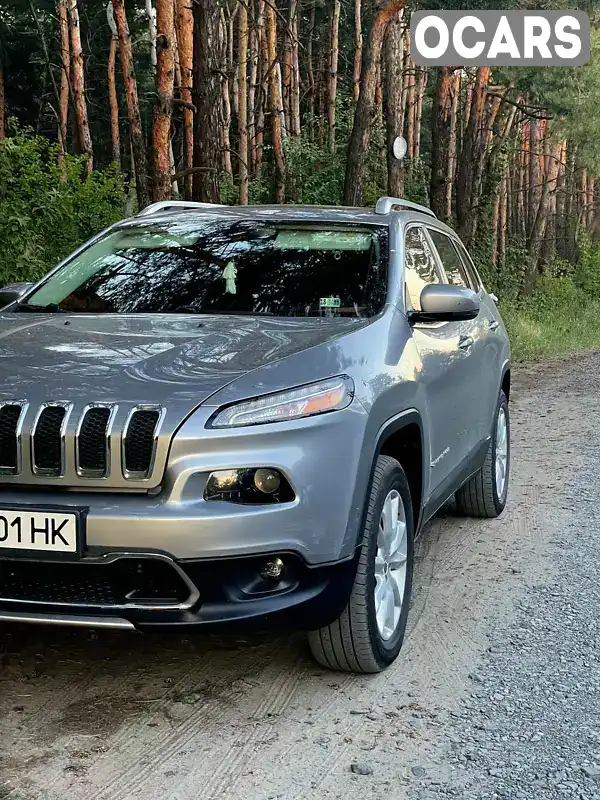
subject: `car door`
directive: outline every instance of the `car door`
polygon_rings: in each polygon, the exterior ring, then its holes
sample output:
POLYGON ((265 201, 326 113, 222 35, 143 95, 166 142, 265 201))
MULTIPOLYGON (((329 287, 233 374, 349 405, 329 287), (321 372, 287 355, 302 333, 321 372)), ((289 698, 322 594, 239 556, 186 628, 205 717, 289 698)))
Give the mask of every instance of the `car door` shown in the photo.
POLYGON ((428 231, 448 283, 477 291, 480 302, 480 310, 476 319, 467 322, 468 334, 473 343, 467 350, 469 357, 468 361, 470 369, 468 402, 470 411, 470 423, 467 435, 470 449, 475 452, 484 446, 490 434, 497 398, 499 379, 497 360, 490 351, 490 337, 495 329, 490 311, 485 301, 484 292, 474 270, 460 251, 459 246, 466 255, 466 252, 458 240, 433 227, 428 227, 428 231))
POLYGON ((486 439, 490 436, 492 427, 495 421, 496 409, 505 361, 508 356, 507 345, 507 334, 495 301, 485 290, 470 257, 461 241, 457 239, 452 239, 471 281, 471 285, 478 293, 481 305, 479 314, 482 357, 482 374, 485 378, 485 382, 482 386, 482 392, 487 394, 482 407, 482 436, 486 439))
MULTIPOLYGON (((433 503, 445 494, 465 469, 471 455, 470 431, 474 402, 470 389, 472 348, 468 345, 473 332, 471 322, 428 322, 416 321, 411 324, 413 341, 420 360, 420 384, 427 416, 426 422, 429 432, 430 445, 429 462, 430 471, 429 494, 433 503)), ((424 225, 409 223, 405 230, 405 289, 407 310, 420 311, 420 292, 427 284, 447 282, 424 225)))

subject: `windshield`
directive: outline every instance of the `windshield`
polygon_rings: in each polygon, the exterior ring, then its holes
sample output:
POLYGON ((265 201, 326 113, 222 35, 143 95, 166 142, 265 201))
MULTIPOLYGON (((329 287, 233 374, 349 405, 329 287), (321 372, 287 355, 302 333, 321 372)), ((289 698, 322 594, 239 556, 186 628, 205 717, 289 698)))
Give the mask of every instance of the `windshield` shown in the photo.
POLYGON ((386 229, 363 226, 304 226, 250 221, 221 221, 158 223, 121 229, 108 234, 67 263, 30 296, 20 309, 102 313, 211 313, 264 314, 282 316, 372 316, 384 307, 386 292, 386 229))

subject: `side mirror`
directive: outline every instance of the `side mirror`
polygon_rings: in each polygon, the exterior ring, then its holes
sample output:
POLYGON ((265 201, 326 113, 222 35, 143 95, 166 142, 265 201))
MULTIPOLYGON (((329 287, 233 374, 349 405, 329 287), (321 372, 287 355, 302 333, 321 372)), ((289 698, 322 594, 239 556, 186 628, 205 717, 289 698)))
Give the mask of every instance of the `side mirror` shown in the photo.
POLYGON ((421 311, 410 313, 410 320, 417 322, 459 321, 473 319, 478 315, 480 308, 480 303, 476 293, 472 289, 446 284, 431 284, 424 287, 420 295, 421 311))
POLYGON ((29 290, 34 285, 31 283, 14 283, 1 288, 0 289, 0 309, 12 303, 20 300, 29 290))

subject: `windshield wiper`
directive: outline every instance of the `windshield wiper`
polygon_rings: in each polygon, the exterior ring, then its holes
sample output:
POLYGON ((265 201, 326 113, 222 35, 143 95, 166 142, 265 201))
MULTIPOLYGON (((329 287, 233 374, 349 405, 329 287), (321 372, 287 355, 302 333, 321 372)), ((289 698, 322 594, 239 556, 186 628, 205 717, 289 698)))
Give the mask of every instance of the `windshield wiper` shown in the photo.
POLYGON ((60 307, 59 305, 53 304, 40 305, 28 303, 22 303, 18 302, 16 305, 16 311, 20 312, 39 313, 65 313, 60 307))

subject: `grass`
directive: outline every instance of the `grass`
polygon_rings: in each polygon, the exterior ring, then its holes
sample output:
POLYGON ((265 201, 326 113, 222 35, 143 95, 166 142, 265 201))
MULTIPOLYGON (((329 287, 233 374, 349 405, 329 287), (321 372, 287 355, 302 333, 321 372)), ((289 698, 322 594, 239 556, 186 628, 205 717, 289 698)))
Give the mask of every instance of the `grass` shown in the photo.
POLYGON ((540 304, 541 298, 536 298, 536 303, 518 309, 501 306, 500 310, 509 332, 512 348, 513 361, 533 361, 563 356, 600 347, 600 301, 587 299, 582 293, 566 299, 555 298, 553 302, 546 296, 540 304))

